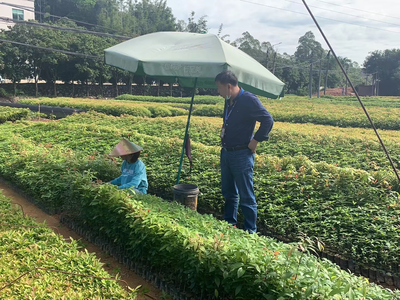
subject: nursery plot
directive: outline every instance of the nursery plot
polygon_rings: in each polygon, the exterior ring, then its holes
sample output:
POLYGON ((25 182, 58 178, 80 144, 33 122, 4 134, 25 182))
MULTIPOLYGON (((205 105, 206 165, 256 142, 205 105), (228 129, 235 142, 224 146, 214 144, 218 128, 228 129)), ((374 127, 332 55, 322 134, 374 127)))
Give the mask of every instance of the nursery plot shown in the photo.
MULTIPOLYGON (((354 105, 354 101, 348 101, 344 103, 336 102, 330 103, 328 99, 309 99, 303 98, 297 99, 267 100, 262 98, 263 104, 272 115, 275 121, 294 123, 309 123, 342 127, 372 128, 361 107, 354 105)), ((26 99, 20 100, 21 103, 46 105, 76 108, 87 110, 92 110, 116 116, 123 114, 146 117, 186 115, 190 104, 182 103, 178 100, 175 104, 171 103, 157 103, 134 101, 103 100, 87 99, 62 98, 40 98, 36 99, 26 99)), ((375 124, 378 129, 395 130, 400 129, 400 108, 385 106, 383 103, 382 106, 369 106, 368 110, 375 124)), ((193 114, 198 116, 221 117, 223 113, 224 104, 222 103, 212 105, 200 104, 203 100, 199 100, 199 103, 195 102, 193 114)), ((392 103, 397 103, 394 99, 392 103)))
POLYGON ((128 101, 92 100, 94 99, 64 98, 39 98, 37 99, 26 99, 18 101, 21 103, 35 105, 41 104, 41 105, 65 107, 87 110, 92 110, 111 115, 118 116, 122 114, 127 114, 135 116, 148 117, 161 117, 183 115, 187 114, 187 110, 181 108, 177 108, 170 105, 166 104, 136 102, 128 101))
POLYGON ((0 106, 0 124, 9 121, 13 122, 14 121, 28 118, 30 111, 27 109, 16 108, 6 107, 0 106))
POLYGON ((24 190, 40 200, 41 190, 54 190, 54 184, 63 183, 58 185, 58 194, 47 195, 47 201, 59 201, 58 197, 62 195, 64 212, 77 223, 83 225, 95 235, 100 235, 127 249, 126 258, 140 261, 149 264, 152 270, 170 282, 179 284, 180 289, 208 299, 220 298, 269 299, 290 298, 299 299, 357 299, 362 298, 387 300, 399 297, 399 293, 383 289, 362 279, 351 275, 326 260, 321 261, 296 249, 309 249, 309 241, 304 241, 299 244, 288 244, 278 243, 272 239, 248 234, 214 218, 209 215, 201 215, 178 204, 170 203, 150 195, 135 196, 110 185, 93 182, 93 172, 78 170, 84 157, 77 157, 75 152, 62 153, 55 147, 36 146, 25 140, 13 138, 8 147, 3 144, 2 150, 8 149, 9 165, 0 157, 0 170, 4 176, 23 186, 24 190), (41 175, 45 168, 54 172, 41 175), (58 169, 60 165, 68 166, 68 170, 58 169), (38 179, 42 180, 39 186, 33 185, 38 179), (32 174, 26 172, 27 167, 32 174))
POLYGON ((0 194, 0 213, 1 217, 0 232, 0 299, 116 299, 136 299, 136 292, 127 290, 116 281, 103 279, 95 277, 109 278, 110 276, 102 267, 95 255, 80 251, 77 241, 65 242, 61 236, 57 235, 44 224, 37 223, 32 219, 23 215, 20 209, 12 206, 9 200, 0 194), (25 273, 27 274, 14 282, 13 281, 25 273))
MULTIPOLYGON (((341 128, 330 126, 307 124, 300 125, 296 124, 276 122, 270 134, 269 142, 260 143, 256 153, 281 157, 290 156, 306 156, 313 162, 323 161, 341 167, 348 167, 370 171, 376 171, 382 168, 389 169, 390 165, 388 160, 372 130, 357 128, 341 128)), ((151 136, 182 139, 185 131, 186 117, 156 118, 138 118, 127 116, 117 118, 93 113, 83 114, 78 118, 67 118, 59 122, 64 123, 76 124, 83 123, 108 127, 111 124, 119 129, 127 129, 151 136)), ((220 146, 219 132, 221 125, 221 119, 206 117, 193 117, 189 131, 191 140, 210 146, 220 146)), ((392 158, 396 165, 399 165, 400 157, 400 131, 381 131, 381 135, 392 158)), ((27 133, 23 136, 31 136, 38 141, 48 135, 55 134, 38 128, 36 132, 27 133)))
MULTIPOLYGON (((315 163, 302 156, 293 157, 287 156, 280 158, 260 153, 257 157, 255 172, 255 186, 259 209, 259 227, 262 231, 275 233, 295 240, 301 232, 314 236, 325 242, 329 251, 340 254, 365 265, 398 273, 400 247, 398 227, 399 219, 398 188, 395 178, 386 171, 370 172, 349 168, 345 169, 321 162, 315 163)), ((138 133, 128 127, 124 128, 117 125, 119 119, 127 120, 123 118, 112 118, 97 114, 85 114, 68 118, 63 121, 40 124, 25 123, 3 126, 3 132, 10 130, 10 134, 3 137, 5 141, 1 144, 0 169, 3 175, 17 181, 24 187, 39 196, 44 204, 62 208, 62 189, 69 189, 65 181, 53 182, 55 169, 64 178, 74 169, 81 172, 89 169, 100 179, 107 182, 118 175, 118 166, 105 158, 103 154, 108 153, 120 138, 125 137, 133 140, 144 147, 142 158, 147 167, 151 194, 155 194, 171 200, 171 187, 175 180, 182 139, 162 137, 138 133), (41 145, 53 158, 51 162, 35 158, 33 162, 19 155, 25 151, 19 150, 17 140, 26 145, 41 145), (9 159, 9 153, 13 153, 13 159, 9 159), (50 181, 45 187, 41 183, 50 181), (87 119, 92 121, 85 124, 87 119), (24 140, 17 136, 22 135, 24 140)), ((188 164, 185 163, 182 181, 198 184, 203 194, 199 201, 199 210, 220 216, 223 205, 220 189, 219 160, 219 147, 193 142, 194 169, 189 173, 188 164)))

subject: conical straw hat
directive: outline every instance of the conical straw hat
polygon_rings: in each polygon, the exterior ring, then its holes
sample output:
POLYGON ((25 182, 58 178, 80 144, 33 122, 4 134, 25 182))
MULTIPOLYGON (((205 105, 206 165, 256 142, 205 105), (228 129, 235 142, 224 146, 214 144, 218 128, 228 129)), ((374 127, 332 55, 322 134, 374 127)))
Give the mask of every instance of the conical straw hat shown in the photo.
POLYGON ((143 148, 133 143, 126 139, 122 139, 111 152, 109 155, 115 157, 119 156, 132 154, 143 150, 143 148))

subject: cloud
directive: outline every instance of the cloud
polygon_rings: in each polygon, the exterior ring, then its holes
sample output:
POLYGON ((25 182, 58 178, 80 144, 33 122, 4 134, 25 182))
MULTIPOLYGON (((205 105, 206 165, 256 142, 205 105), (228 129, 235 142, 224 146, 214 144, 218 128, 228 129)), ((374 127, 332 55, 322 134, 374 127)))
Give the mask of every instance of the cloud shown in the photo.
MULTIPOLYGON (((218 33, 219 25, 223 23, 223 34, 229 34, 231 40, 238 38, 247 31, 261 42, 268 41, 273 44, 281 42, 278 52, 291 54, 295 52, 298 43, 298 39, 308 31, 313 31, 318 41, 328 50, 327 46, 304 6, 300 0, 245 0, 263 5, 258 5, 238 0, 205 0, 201 1, 195 0, 167 0, 167 4, 171 9, 176 18, 187 21, 191 11, 195 11, 197 19, 206 14, 210 33, 218 33)), ((400 37, 400 17, 396 17, 396 12, 400 10, 400 1, 386 0, 375 1, 369 0, 316 0, 308 1, 321 26, 337 54, 349 58, 362 64, 369 52, 377 50, 400 48, 398 41, 400 37), (362 26, 346 24, 339 21, 357 24, 362 26), (381 22, 392 23, 397 25, 386 24, 381 22)))

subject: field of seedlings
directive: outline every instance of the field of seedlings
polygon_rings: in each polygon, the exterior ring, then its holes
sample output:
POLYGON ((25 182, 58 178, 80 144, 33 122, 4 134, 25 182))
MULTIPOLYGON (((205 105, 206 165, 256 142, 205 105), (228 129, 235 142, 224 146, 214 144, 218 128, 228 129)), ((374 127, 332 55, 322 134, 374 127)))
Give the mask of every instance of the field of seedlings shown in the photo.
POLYGON ((78 243, 74 241, 67 243, 61 236, 56 234, 44 224, 36 223, 32 218, 26 217, 20 207, 12 205, 10 200, 0 194, 0 214, 1 218, 0 231, 0 299, 119 299, 136 299, 136 292, 128 291, 120 285, 117 280, 109 279, 110 275, 102 269, 102 265, 94 254, 80 251, 78 243))
MULTIPOLYGON (((261 143, 257 151, 254 175, 260 235, 250 235, 221 221, 224 201, 220 190, 219 139, 223 102, 218 97, 200 96, 196 98, 190 130, 192 145, 193 167, 190 171, 188 160, 184 161, 181 183, 197 184, 201 192, 197 213, 171 201, 178 168, 189 102, 186 98, 157 98, 124 95, 115 100, 56 98, 24 99, 22 103, 78 108, 88 111, 55 121, 37 122, 26 120, 27 116, 6 120, 0 127, 0 176, 13 184, 34 199, 36 204, 47 212, 65 215, 70 221, 121 250, 129 261, 140 262, 166 281, 177 287, 176 294, 183 298, 195 295, 202 299, 399 299, 400 293, 383 288, 363 278, 352 275, 330 261, 336 261, 343 268, 382 284, 400 288, 400 186, 363 112, 352 98, 343 97, 337 98, 308 99, 290 96, 281 100, 260 99, 276 120, 268 142, 261 143), (148 195, 140 196, 119 190, 106 183, 119 175, 120 161, 106 156, 121 138, 126 138, 145 148, 141 157, 146 166, 149 183, 148 195)), ((386 98, 367 98, 366 105, 396 165, 400 164, 400 99, 386 98)))

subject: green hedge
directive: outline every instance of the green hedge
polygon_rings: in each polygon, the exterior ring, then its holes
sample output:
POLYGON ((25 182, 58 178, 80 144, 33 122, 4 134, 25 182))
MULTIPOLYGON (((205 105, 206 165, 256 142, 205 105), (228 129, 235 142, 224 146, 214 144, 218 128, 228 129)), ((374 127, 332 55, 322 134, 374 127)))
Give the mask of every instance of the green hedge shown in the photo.
MULTIPOLYGON (((65 156, 55 147, 35 146, 22 139, 15 138, 11 141, 1 143, 2 150, 7 150, 7 163, 2 152, 0 163, 0 171, 17 184, 23 183, 24 189, 39 200, 46 198, 48 202, 61 200, 68 215, 77 222, 83 224, 93 232, 113 240, 119 245, 128 249, 132 258, 144 261, 153 267, 153 271, 163 273, 164 278, 205 299, 288 299, 358 299, 364 297, 368 299, 390 299, 400 296, 349 274, 326 260, 320 261, 314 257, 298 251, 299 244, 288 245, 276 242, 272 239, 249 234, 233 228, 224 222, 218 221, 209 215, 202 215, 176 204, 168 203, 152 196, 135 196, 107 184, 100 185, 94 182, 93 174, 89 171, 83 172, 75 171, 79 164, 79 158, 75 158, 72 150, 65 156), (59 182, 57 194, 44 196, 40 189, 52 191, 59 182), (69 162, 69 169, 61 171, 53 168, 64 162, 69 162), (54 170, 43 174, 43 169, 54 170), (42 179, 39 186, 36 180, 42 179)), ((302 242, 301 247, 310 249, 308 242, 302 242)))
MULTIPOLYGON (((354 105, 346 103, 329 103, 329 100, 306 100, 302 98, 297 100, 290 99, 278 100, 269 100, 261 98, 264 105, 272 115, 275 121, 298 123, 309 123, 342 127, 349 127, 370 128, 371 126, 362 109, 354 105)), ((147 102, 123 101, 64 98, 41 98, 37 99, 24 99, 19 102, 29 104, 41 104, 46 105, 76 108, 86 110, 92 110, 116 116, 123 114, 146 117, 186 115, 189 104, 187 103, 155 103, 147 102), (161 104, 164 108, 160 111, 158 110, 161 104)), ((370 106, 368 110, 377 128, 391 130, 400 130, 400 108, 379 106, 370 106)), ((223 102, 216 102, 219 104, 201 104, 201 99, 193 106, 193 114, 198 116, 221 117, 223 113, 223 102)), ((162 97, 160 101, 165 100, 162 97)), ((211 99, 219 99, 215 97, 211 99)))
MULTIPOLYGON (((128 94, 124 94, 117 97, 114 99, 119 100, 140 101, 144 102, 167 103, 181 103, 190 104, 191 100, 191 97, 162 97, 146 96, 132 95, 128 94)), ((197 104, 214 104, 223 103, 223 98, 214 96, 202 96, 196 95, 195 98, 194 103, 197 104)))
POLYGON ((32 218, 24 217, 20 208, 11 206, 11 201, 0 194, 0 213, 1 217, 0 232, 0 268, 1 272, 0 281, 0 288, 5 286, 27 271, 32 270, 33 272, 22 278, 0 292, 0 299, 113 299, 117 300, 124 299, 136 299, 136 293, 129 293, 115 281, 59 273, 46 270, 33 270, 35 268, 42 268, 86 275, 108 278, 112 277, 102 268, 102 264, 94 254, 79 251, 78 243, 74 241, 68 243, 63 240, 62 236, 54 234, 45 224, 37 223, 32 218))
MULTIPOLYGON (((114 98, 117 100, 125 100, 136 101, 153 102, 176 103, 190 103, 191 99, 190 97, 164 97, 146 96, 125 94, 114 98)), ((387 107, 400 108, 400 97, 360 97, 366 107, 372 106, 387 107)), ((335 104, 341 104, 359 106, 359 102, 355 96, 338 96, 322 95, 320 99, 315 97, 310 100, 314 103, 335 104)), ((219 96, 209 96, 195 95, 195 104, 216 104, 223 103, 223 99, 219 96)), ((286 96, 281 100, 289 102, 309 101, 309 97, 304 97, 292 95, 284 95, 286 96)), ((271 101, 264 97, 259 97, 263 103, 268 103, 271 101)))
POLYGON ((13 122, 18 120, 27 119, 30 114, 30 110, 28 109, 5 107, 0 106, 0 124, 9 121, 13 122))
MULTIPOLYGON (((273 100, 268 101, 263 101, 264 105, 274 118, 274 121, 296 123, 309 123, 341 127, 372 128, 367 118, 361 108, 352 105, 340 104, 331 104, 324 102, 308 100, 302 100, 297 102, 286 100, 273 100)), ((395 130, 400 130, 400 108, 368 107, 368 111, 375 125, 378 129, 395 130)), ((224 106, 220 104, 216 105, 198 105, 194 106, 193 115, 213 117, 222 117, 224 106)))
MULTIPOLYGON (((400 108, 400 97, 361 97, 362 102, 366 107, 375 106, 385 107, 400 108)), ((325 96, 321 96, 321 99, 315 99, 312 101, 318 101, 326 103, 337 104, 346 104, 351 105, 360 106, 358 99, 354 96, 331 96, 327 95, 325 96)))
POLYGON ((187 115, 187 110, 167 105, 140 103, 127 102, 108 100, 79 99, 77 98, 39 98, 37 99, 25 99, 18 101, 21 103, 33 105, 42 105, 75 108, 89 111, 91 110, 115 116, 119 116, 123 114, 142 117, 162 117, 183 115, 187 115))

